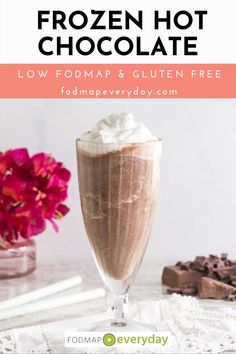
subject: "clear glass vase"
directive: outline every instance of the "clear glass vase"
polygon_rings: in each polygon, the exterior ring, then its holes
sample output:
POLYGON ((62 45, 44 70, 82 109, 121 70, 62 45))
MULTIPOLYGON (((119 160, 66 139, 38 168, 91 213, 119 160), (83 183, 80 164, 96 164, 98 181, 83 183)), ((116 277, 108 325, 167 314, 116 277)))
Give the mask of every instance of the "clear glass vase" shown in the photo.
POLYGON ((159 179, 161 151, 161 140, 150 141, 145 143, 125 144, 103 144, 77 139, 77 153, 79 188, 82 210, 85 226, 95 261, 101 277, 112 296, 113 302, 110 308, 110 320, 95 324, 89 329, 97 331, 110 330, 116 331, 151 330, 146 324, 136 323, 128 319, 128 291, 133 282, 142 260, 148 243, 154 217, 159 179))
POLYGON ((36 245, 34 239, 18 242, 11 246, 6 249, 0 249, 0 279, 4 279, 13 278, 24 276, 29 274, 36 269, 36 245))

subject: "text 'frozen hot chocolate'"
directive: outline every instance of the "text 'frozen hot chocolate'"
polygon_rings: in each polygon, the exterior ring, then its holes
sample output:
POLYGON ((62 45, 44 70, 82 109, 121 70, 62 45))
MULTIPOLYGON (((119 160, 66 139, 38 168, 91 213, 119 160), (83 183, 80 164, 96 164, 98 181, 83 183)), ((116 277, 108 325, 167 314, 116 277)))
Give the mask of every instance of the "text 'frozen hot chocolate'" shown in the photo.
POLYGON ((159 167, 161 151, 161 141, 157 138, 141 123, 136 122, 131 114, 113 114, 98 123, 94 129, 84 134, 77 141, 77 151, 79 175, 79 185, 82 210, 87 233, 99 266, 108 278, 127 280, 133 275, 142 258, 148 242, 153 220, 159 176, 159 167))

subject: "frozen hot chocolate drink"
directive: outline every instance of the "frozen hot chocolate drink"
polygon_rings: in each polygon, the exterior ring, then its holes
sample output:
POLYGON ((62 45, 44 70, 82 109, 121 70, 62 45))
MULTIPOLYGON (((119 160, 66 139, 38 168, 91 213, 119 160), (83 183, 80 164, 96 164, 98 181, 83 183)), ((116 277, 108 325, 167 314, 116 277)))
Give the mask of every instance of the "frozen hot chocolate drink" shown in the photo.
POLYGON ((86 229, 98 266, 107 279, 122 280, 128 287, 131 279, 141 261, 149 239, 155 209, 159 172, 159 166, 161 151, 161 141, 152 135, 150 131, 141 123, 135 122, 132 114, 112 114, 104 120, 100 121, 94 129, 84 134, 77 141, 77 151, 79 186, 83 216, 86 229))

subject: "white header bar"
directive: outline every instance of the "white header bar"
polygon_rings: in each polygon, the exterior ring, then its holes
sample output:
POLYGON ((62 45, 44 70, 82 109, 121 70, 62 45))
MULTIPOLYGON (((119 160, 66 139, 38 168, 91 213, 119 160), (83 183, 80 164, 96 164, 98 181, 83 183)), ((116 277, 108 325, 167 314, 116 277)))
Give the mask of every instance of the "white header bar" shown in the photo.
POLYGON ((39 1, 25 0, 16 1, 10 0, 0 0, 0 63, 223 63, 236 63, 236 19, 236 0, 221 1, 201 0, 196 1, 182 0, 167 0, 162 2, 152 1, 137 1, 131 5, 127 0, 119 0, 114 7, 112 2, 107 0, 79 2, 74 0, 43 0, 39 1), (57 55, 58 47, 62 44, 68 44, 71 43, 71 56, 68 48, 61 48, 61 55, 57 55), (45 37, 50 37, 41 42, 43 52, 53 53, 53 55, 43 55, 38 48, 40 40, 45 37), (41 20, 42 29, 38 29, 38 11, 49 11, 41 14, 41 20), (127 26, 126 10, 136 21, 140 20, 139 25, 130 19, 127 26), (158 22, 157 18, 169 18, 169 22, 163 21, 158 22), (77 46, 80 52, 92 51, 90 55, 79 54, 77 46), (100 46, 100 52, 107 53, 111 52, 111 55, 103 55, 96 49, 100 46), (197 51, 198 55, 188 55, 189 52, 197 51), (109 11, 121 11, 121 13, 114 13, 109 15, 109 11), (127 53, 130 48, 129 55, 120 55, 119 52, 127 53), (86 39, 80 40, 81 37, 89 37, 91 40, 86 39), (91 29, 91 27, 101 27, 101 29, 91 29), (63 17, 63 12, 65 16, 64 21, 60 22, 63 17), (118 26, 122 29, 110 29, 118 26), (97 14, 90 11, 97 10, 97 14), (207 10, 207 14, 200 13, 207 10), (81 25, 82 29, 75 29, 81 25), (140 10, 142 14, 138 18, 140 10), (127 39, 119 39, 123 36, 127 39))

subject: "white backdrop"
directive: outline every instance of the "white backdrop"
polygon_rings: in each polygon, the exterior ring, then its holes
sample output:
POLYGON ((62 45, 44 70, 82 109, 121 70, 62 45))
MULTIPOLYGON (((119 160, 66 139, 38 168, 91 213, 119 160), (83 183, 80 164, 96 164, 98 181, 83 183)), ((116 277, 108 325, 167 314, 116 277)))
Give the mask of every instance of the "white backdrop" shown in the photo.
POLYGON ((163 139, 163 151, 159 203, 152 234, 146 257, 159 260, 163 262, 190 259, 195 255, 202 255, 210 253, 229 252, 232 257, 236 258, 236 165, 235 161, 236 147, 236 100, 73 100, 0 100, 0 150, 27 146, 32 154, 39 151, 50 152, 58 159, 64 162, 72 172, 68 204, 72 207, 70 214, 60 222, 60 234, 54 234, 50 225, 45 233, 37 238, 39 261, 58 260, 73 260, 90 257, 90 252, 81 217, 76 175, 75 140, 82 132, 89 129, 100 119, 112 112, 119 111, 133 112, 136 118, 142 121, 157 135, 163 139))

